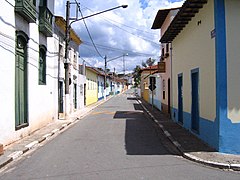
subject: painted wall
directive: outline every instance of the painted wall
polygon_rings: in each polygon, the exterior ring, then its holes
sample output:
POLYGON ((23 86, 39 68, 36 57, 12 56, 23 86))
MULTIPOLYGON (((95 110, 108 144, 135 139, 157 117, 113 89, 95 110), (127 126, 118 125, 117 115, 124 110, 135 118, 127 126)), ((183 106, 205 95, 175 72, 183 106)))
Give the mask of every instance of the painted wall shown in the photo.
POLYGON ((109 96, 111 91, 111 80, 108 76, 107 79, 108 88, 107 86, 106 88, 106 96, 109 96))
POLYGON ((149 87, 148 89, 149 85, 149 78, 146 77, 149 75, 149 72, 143 71, 141 74, 141 85, 140 83, 141 89, 141 97, 147 102, 149 102, 149 87))
POLYGON ((79 97, 78 95, 78 109, 83 109, 85 107, 84 104, 84 94, 87 92, 84 92, 84 84, 86 84, 86 76, 84 75, 79 74, 78 77, 78 84, 79 88, 78 93, 79 97))
POLYGON ((171 94, 171 89, 169 93, 168 90, 168 88, 171 88, 171 45, 170 43, 168 44, 169 48, 168 52, 167 51, 167 46, 166 44, 162 44, 162 47, 164 47, 164 54, 168 53, 169 54, 169 56, 166 56, 164 55, 165 58, 164 58, 163 62, 165 62, 166 72, 164 73, 160 73, 160 75, 162 78, 158 80, 161 80, 161 86, 162 84, 161 90, 163 90, 159 93, 161 93, 162 100, 161 98, 162 107, 162 111, 165 113, 171 113, 169 112, 168 111, 168 98, 170 98, 171 94), (168 87, 168 80, 170 80, 170 87, 168 87), (163 98, 163 93, 165 93, 165 98, 163 98))
POLYGON ((98 76, 98 100, 100 100, 104 98, 104 78, 106 77, 99 75, 98 76))
POLYGON ((153 91, 151 91, 149 88, 149 103, 152 104, 152 102, 154 106, 161 111, 162 109, 162 79, 160 75, 161 74, 155 74, 151 76, 156 78, 156 89, 153 91), (153 97, 152 99, 152 94, 153 92, 153 97), (153 101, 151 100, 153 99, 153 101))
POLYGON ((70 71, 71 85, 70 83, 69 90, 69 99, 70 97, 69 106, 69 112, 67 113, 71 113, 77 110, 77 107, 79 102, 77 101, 76 102, 77 106, 75 106, 74 101, 74 97, 76 94, 76 98, 78 101, 78 98, 79 94, 77 93, 75 94, 74 85, 76 85, 76 92, 80 92, 79 91, 78 79, 78 66, 79 68, 78 61, 78 57, 79 55, 78 50, 78 46, 73 42, 69 45, 71 45, 69 49, 70 67, 69 66, 70 71))
POLYGON ((227 83, 228 90, 227 88, 228 98, 228 117, 232 122, 233 123, 240 123, 240 92, 239 94, 240 88, 240 84, 239 80, 240 74, 240 55, 239 51, 240 41, 239 31, 240 23, 240 11, 239 12, 240 6, 240 1, 238 0, 230 0, 232 1, 227 1, 225 2, 226 6, 226 21, 227 53, 227 78, 228 76, 227 83))
POLYGON ((188 24, 174 40, 172 44, 173 50, 172 58, 173 104, 173 112, 172 116, 177 122, 178 118, 177 116, 178 102, 178 74, 183 73, 183 109, 184 119, 183 126, 191 131, 191 108, 192 104, 191 99, 191 70, 198 68, 199 70, 199 112, 200 120, 198 136, 211 145, 216 148, 218 145, 217 124, 215 123, 216 113, 216 86, 215 73, 216 75, 215 66, 215 38, 211 38, 211 32, 214 28, 214 4, 213 0, 209 0, 207 4, 204 5, 188 24))
POLYGON ((94 103, 98 101, 98 92, 97 79, 98 81, 97 77, 97 73, 88 68, 86 68, 86 79, 87 77, 86 82, 86 104, 87 106, 94 103))
MULTIPOLYGON (((38 20, 34 23, 29 23, 25 21, 23 17, 15 13, 14 8, 15 2, 14 0, 4 1, 1 2, 2 11, 1 9, 0 26, 1 26, 0 33, 0 49, 2 66, 0 68, 0 82, 2 85, 0 89, 0 102, 4 102, 0 111, 2 119, 0 122, 0 142, 6 145, 23 137, 57 119, 57 113, 55 99, 56 101, 57 83, 56 73, 57 69, 56 61, 54 61, 54 45, 48 41, 48 38, 38 32, 38 20), (28 59, 28 90, 28 119, 29 125, 26 127, 15 131, 15 40, 15 30, 20 30, 25 32, 29 38, 27 51, 28 59), (40 43, 47 47, 47 56, 46 60, 47 64, 46 77, 46 85, 38 85, 39 48, 40 43)), ((50 5, 49 9, 54 9, 54 1, 50 5)))
POLYGON ((225 0, 214 1, 216 5, 215 10, 216 23, 217 25, 216 37, 218 37, 217 45, 217 55, 218 69, 217 80, 218 85, 217 94, 219 121, 219 151, 227 153, 240 154, 240 133, 239 106, 239 87, 240 89, 239 80, 239 76, 240 72, 238 68, 239 64, 239 55, 238 51, 239 47, 240 39, 238 36, 240 22, 238 17, 240 13, 239 12, 240 2, 236 0, 227 1, 225 0))
POLYGON ((161 33, 161 37, 163 35, 172 21, 179 10, 177 9, 173 10, 171 10, 167 16, 161 28, 160 35, 161 33))

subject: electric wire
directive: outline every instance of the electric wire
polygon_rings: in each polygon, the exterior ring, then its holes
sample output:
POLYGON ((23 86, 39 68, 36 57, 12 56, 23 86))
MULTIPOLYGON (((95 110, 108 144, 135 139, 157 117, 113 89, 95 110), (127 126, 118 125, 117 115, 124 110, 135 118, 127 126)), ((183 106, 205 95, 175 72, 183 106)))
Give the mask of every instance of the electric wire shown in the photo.
MULTIPOLYGON (((116 48, 103 45, 96 44, 97 47, 103 49, 114 51, 125 53, 129 53, 129 55, 133 54, 132 55, 136 54, 134 55, 147 56, 152 56, 156 54, 152 54, 139 52, 129 50, 116 48)), ((80 46, 91 46, 91 43, 90 42, 84 41, 84 43, 80 46)))
MULTIPOLYGON (((157 43, 144 37, 138 35, 133 33, 134 32, 129 32, 129 31, 115 24, 114 24, 111 22, 109 21, 113 21, 114 22, 130 28, 146 33, 150 33, 142 30, 139 30, 139 29, 128 26, 118 22, 105 17, 106 16, 101 16, 104 20, 108 22, 114 26, 122 30, 123 31, 124 31, 134 36, 146 41, 151 43, 152 44, 156 46, 157 45, 159 45, 159 43, 157 43)), ((88 9, 93 12, 92 10, 86 7, 88 9)), ((91 21, 90 19, 89 21, 91 21)), ((152 34, 154 34, 153 32, 152 34)))
MULTIPOLYGON (((154 33, 140 29, 136 28, 130 26, 119 22, 108 18, 103 15, 99 15, 102 16, 103 19, 107 19, 108 21, 112 21, 113 22, 121 25, 132 29, 136 30, 140 32, 151 34, 155 35, 154 34, 156 33, 154 33)), ((81 5, 92 12, 94 12, 94 11, 87 7, 83 5, 81 5)))
MULTIPOLYGON (((99 45, 95 44, 90 33, 86 23, 84 19, 83 20, 84 24, 88 34, 91 41, 91 43, 84 41, 82 45, 91 46, 93 45, 94 48, 97 53, 100 57, 104 59, 104 58, 99 51, 98 48, 101 49, 105 49, 113 51, 120 51, 126 53, 133 54, 141 56, 157 56, 154 54, 149 54, 145 53, 135 52, 129 50, 125 50, 111 47, 102 45, 99 45)), ((137 35, 126 30, 108 21, 114 21, 112 20, 108 20, 104 19, 113 25, 128 33, 129 33, 135 36, 151 43, 152 44, 160 46, 156 43, 152 41, 137 35)), ((83 15, 79 4, 81 4, 76 1, 78 0, 75 0, 75 2, 77 5, 77 6, 82 18, 83 18, 83 15)), ((135 29, 141 31, 143 31, 126 25, 124 25, 130 28, 135 29)), ((85 8, 90 10, 91 12, 92 10, 86 7, 85 8)), ((117 23, 116 20, 115 22, 117 23)), ((120 22, 119 24, 121 24, 120 22)))
MULTIPOLYGON (((83 19, 84 24, 87 31, 89 37, 96 51, 100 57, 104 59, 104 58, 99 51, 96 46, 91 35, 86 23, 85 19, 83 19)), ((75 0, 75 2, 77 5, 77 6, 82 18, 83 18, 83 16, 79 3, 78 4, 77 0, 75 0)))

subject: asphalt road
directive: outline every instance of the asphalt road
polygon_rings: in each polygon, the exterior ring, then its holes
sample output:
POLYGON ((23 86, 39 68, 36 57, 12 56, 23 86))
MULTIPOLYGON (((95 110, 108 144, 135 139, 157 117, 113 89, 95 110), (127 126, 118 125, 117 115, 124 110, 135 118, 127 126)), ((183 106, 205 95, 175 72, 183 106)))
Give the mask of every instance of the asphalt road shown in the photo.
POLYGON ((192 179, 196 180, 205 179, 233 179, 240 180, 240 174, 235 172, 225 171, 208 167, 188 161, 177 155, 172 154, 172 152, 167 149, 172 147, 156 128, 153 122, 149 119, 135 99, 129 92, 112 98, 108 101, 98 107, 87 116, 66 131, 32 152, 27 153, 19 160, 11 165, 0 174, 0 180, 32 180, 36 179, 45 180, 113 180, 146 180, 167 180, 176 179, 181 180, 192 179))

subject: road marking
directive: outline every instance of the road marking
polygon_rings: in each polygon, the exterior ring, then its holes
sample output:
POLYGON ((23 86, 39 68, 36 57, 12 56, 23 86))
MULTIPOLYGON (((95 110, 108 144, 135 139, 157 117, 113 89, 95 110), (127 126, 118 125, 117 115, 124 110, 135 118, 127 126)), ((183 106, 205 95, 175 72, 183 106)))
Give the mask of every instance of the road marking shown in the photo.
POLYGON ((93 115, 106 114, 115 114, 117 112, 107 111, 103 111, 99 112, 94 112, 89 115, 93 115))

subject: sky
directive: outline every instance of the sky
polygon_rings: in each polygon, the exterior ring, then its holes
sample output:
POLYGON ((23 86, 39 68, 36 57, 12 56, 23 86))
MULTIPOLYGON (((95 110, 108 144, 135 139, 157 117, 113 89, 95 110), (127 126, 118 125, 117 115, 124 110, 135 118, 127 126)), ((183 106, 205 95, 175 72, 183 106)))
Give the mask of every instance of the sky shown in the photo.
MULTIPOLYGON (((99 12, 121 5, 128 5, 128 8, 120 8, 98 15, 73 23, 72 26, 75 31, 82 41, 79 51, 80 55, 80 64, 84 60, 88 66, 104 68, 104 57, 107 56, 107 67, 113 72, 115 67, 115 73, 123 73, 125 68, 126 73, 131 72, 137 65, 141 66, 142 62, 145 62, 148 58, 152 58, 159 62, 160 52, 161 54, 159 41, 160 37, 160 30, 152 30, 151 28, 156 15, 159 9, 164 9, 168 8, 179 7, 183 4, 184 0, 103 0, 76 0, 79 4, 83 17, 99 12)), ((66 0, 55 0, 55 15, 65 17, 66 0)), ((70 6, 70 17, 76 17, 76 5, 72 4, 70 6)), ((78 13, 78 17, 81 18, 81 13, 78 13)), ((70 0, 70 2, 75 2, 75 0, 70 0)))

